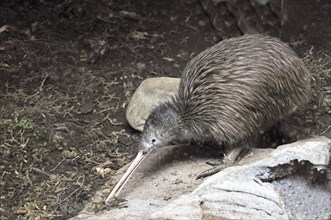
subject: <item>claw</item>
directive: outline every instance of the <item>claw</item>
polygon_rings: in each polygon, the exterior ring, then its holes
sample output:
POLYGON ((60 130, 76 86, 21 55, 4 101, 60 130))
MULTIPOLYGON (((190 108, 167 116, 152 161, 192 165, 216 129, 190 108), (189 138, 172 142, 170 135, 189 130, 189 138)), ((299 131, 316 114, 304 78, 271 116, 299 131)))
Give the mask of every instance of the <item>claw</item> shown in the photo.
POLYGON ((221 164, 220 164, 213 167, 199 174, 196 179, 201 179, 212 175, 217 173, 227 167, 227 164, 223 164, 225 163, 221 164))
POLYGON ((240 154, 244 153, 248 153, 244 151, 248 150, 245 148, 233 148, 228 154, 224 154, 223 158, 219 161, 212 161, 214 162, 209 161, 205 162, 209 165, 213 166, 213 167, 199 174, 196 179, 199 179, 207 177, 216 173, 232 165, 240 158, 240 154))
POLYGON ((235 162, 230 161, 228 157, 225 155, 222 160, 216 161, 207 161, 206 163, 209 165, 213 166, 213 167, 199 174, 196 179, 201 179, 212 175, 217 173, 222 170, 233 164, 235 162))
POLYGON ((219 161, 208 161, 205 163, 211 166, 218 166, 223 164, 225 163, 221 160, 217 160, 219 161))

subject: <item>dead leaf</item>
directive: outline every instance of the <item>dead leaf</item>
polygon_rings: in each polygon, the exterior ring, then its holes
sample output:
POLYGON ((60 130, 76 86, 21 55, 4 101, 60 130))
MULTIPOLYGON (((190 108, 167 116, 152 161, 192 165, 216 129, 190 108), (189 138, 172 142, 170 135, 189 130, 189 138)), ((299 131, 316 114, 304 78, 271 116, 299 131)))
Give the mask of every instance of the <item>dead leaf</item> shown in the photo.
POLYGON ((1 27, 0 28, 0 33, 1 33, 7 30, 9 28, 7 27, 9 26, 5 25, 1 27))
POLYGON ((108 175, 111 171, 111 169, 109 168, 103 168, 97 167, 96 169, 97 173, 101 175, 103 178, 107 173, 108 175))
POLYGON ((136 40, 146 40, 148 36, 148 33, 146 32, 135 31, 131 33, 131 37, 136 40))
POLYGON ((140 17, 137 13, 128 11, 123 11, 125 10, 121 11, 120 10, 119 14, 121 17, 126 18, 134 19, 139 20, 140 18, 140 17))

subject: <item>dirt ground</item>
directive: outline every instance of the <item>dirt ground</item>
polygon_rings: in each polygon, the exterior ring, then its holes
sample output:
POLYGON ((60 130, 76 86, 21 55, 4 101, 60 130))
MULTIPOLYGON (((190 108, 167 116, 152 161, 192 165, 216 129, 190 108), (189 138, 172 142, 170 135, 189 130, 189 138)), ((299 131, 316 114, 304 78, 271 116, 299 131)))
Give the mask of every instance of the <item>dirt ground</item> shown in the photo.
MULTIPOLYGON (((198 1, 194 0, 170 1, 155 1, 151 0, 139 1, 84 0, 80 1, 66 0, 45 1, 41 0, 2 0, 0 4, 0 174, 0 219, 66 219, 78 213, 98 189, 112 178, 112 174, 130 160, 136 151, 139 133, 130 128, 125 118, 126 107, 134 91, 142 80, 149 77, 164 76, 179 77, 187 61, 199 52, 221 40, 210 20, 198 1)), ((312 100, 297 121, 304 121, 305 125, 299 131, 302 137, 321 134, 331 137, 331 88, 330 55, 307 50, 303 55, 308 66, 314 73, 312 100)))

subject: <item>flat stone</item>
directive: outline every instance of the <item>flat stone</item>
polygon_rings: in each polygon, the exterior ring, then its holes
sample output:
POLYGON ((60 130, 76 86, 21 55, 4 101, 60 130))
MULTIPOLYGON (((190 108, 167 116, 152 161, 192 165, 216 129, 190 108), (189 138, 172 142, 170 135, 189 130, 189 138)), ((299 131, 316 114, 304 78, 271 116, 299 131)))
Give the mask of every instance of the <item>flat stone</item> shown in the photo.
POLYGON ((179 78, 161 77, 154 78, 149 78, 144 80, 137 89, 133 95, 129 104, 126 112, 126 116, 127 120, 132 127, 137 130, 142 131, 145 121, 154 107, 160 103, 165 101, 169 99, 177 93, 179 85, 180 80, 179 78))
MULTIPOLYGON (((331 140, 325 137, 316 137, 281 146, 276 149, 253 149, 237 166, 233 166, 203 180, 195 180, 196 176, 201 172, 209 168, 204 162, 211 158, 205 154, 205 149, 193 146, 166 148, 151 153, 127 184, 119 197, 126 200, 122 208, 116 207, 96 213, 88 211, 94 202, 87 205, 85 209, 73 219, 181 219, 289 219, 295 218, 318 219, 328 219, 331 214, 331 195, 326 186, 321 183, 312 184, 310 180, 304 176, 292 175, 285 176, 281 179, 264 182, 260 177, 269 172, 272 167, 283 166, 294 160, 304 161, 314 167, 324 169, 330 162, 331 140)), ((109 186, 105 186, 105 189, 97 193, 95 198, 94 203, 103 202, 111 190, 109 186)), ((114 179, 120 178, 127 167, 126 165, 114 179)))

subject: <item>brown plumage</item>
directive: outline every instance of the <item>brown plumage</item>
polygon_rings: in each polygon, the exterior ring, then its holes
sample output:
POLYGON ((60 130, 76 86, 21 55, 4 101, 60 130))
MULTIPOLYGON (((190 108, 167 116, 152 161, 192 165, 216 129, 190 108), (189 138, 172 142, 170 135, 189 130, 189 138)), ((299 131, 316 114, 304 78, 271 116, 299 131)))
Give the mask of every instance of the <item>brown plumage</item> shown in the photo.
POLYGON ((310 74, 302 62, 289 46, 277 39, 261 35, 247 35, 225 40, 203 51, 189 62, 183 72, 178 93, 173 99, 160 105, 153 110, 146 122, 141 141, 141 148, 146 152, 156 147, 165 146, 175 142, 189 142, 210 143, 218 145, 224 145, 228 150, 234 148, 255 136, 261 131, 268 128, 293 111, 298 106, 307 101, 310 85, 310 74))

